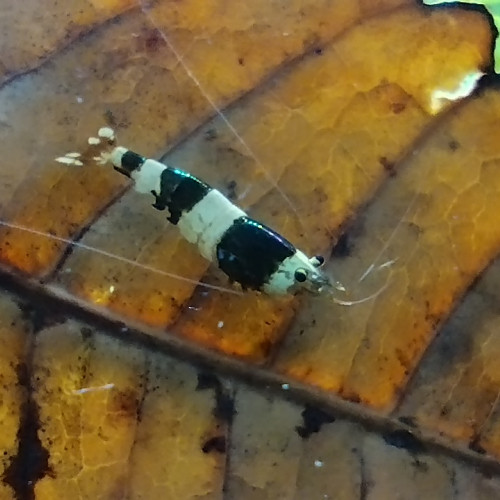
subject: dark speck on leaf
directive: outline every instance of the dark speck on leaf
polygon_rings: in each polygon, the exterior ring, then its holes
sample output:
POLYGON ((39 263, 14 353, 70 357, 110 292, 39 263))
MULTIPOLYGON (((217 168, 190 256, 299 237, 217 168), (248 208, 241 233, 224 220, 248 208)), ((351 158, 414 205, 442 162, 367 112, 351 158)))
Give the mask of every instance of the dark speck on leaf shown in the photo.
POLYGON ((405 110, 406 108, 406 104, 403 102, 395 102, 391 104, 391 106, 392 112, 395 114, 399 114, 405 110))
POLYGON ((314 51, 314 53, 317 55, 322 55, 323 53, 323 49, 318 47, 318 49, 317 47, 314 51))
POLYGON ((208 141, 212 141, 216 139, 218 135, 217 133, 217 129, 215 128, 209 128, 209 129, 205 131, 204 136, 205 140, 208 141))
POLYGON ((221 384, 218 378, 212 374, 204 372, 200 372, 198 375, 198 381, 197 385, 196 390, 200 391, 201 390, 213 389, 213 390, 217 391, 221 389, 221 384))
POLYGON ((385 442, 390 445, 399 448, 404 449, 411 453, 416 454, 424 452, 424 447, 421 441, 420 441, 410 432, 406 430, 397 430, 392 432, 387 433, 382 436, 385 442))
POLYGON ((448 146, 451 151, 455 151, 460 148, 460 143, 457 141, 453 139, 448 142, 448 146))
POLYGON ((307 439, 311 434, 319 432, 319 431, 324 424, 331 423, 335 422, 335 418, 323 411, 317 408, 307 405, 302 412, 303 424, 302 426, 297 426, 296 430, 299 436, 305 439, 307 439))
POLYGON ((359 394, 353 392, 347 395, 344 395, 345 399, 354 403, 361 403, 362 401, 362 400, 359 394))
POLYGON ((212 414, 218 419, 230 423, 235 415, 236 411, 234 407, 234 400, 225 390, 219 379, 211 373, 203 372, 198 373, 198 382, 196 390, 213 390, 215 393, 216 404, 212 414))
POLYGON ((427 472, 429 468, 428 464, 420 460, 416 459, 411 464, 417 469, 422 472, 427 472))
POLYGON ((144 43, 145 49, 149 52, 156 52, 162 47, 166 45, 165 41, 157 29, 153 29, 147 31, 144 37, 144 43))
POLYGON ((104 117, 107 124, 112 127, 116 127, 117 123, 117 122, 116 118, 114 114, 111 110, 107 109, 104 113, 104 117))
POLYGON ((333 248, 331 254, 332 257, 340 258, 349 256, 352 250, 352 245, 348 233, 343 233, 340 237, 336 244, 333 248))
POLYGON ((269 356, 270 353, 273 347, 273 343, 268 339, 266 339, 259 344, 259 346, 262 352, 265 357, 269 356))
POLYGON ((379 158, 379 161, 382 166, 388 174, 390 177, 394 177, 396 175, 397 171, 396 171, 394 162, 393 162, 389 160, 384 156, 383 156, 379 158))
POLYGON ((444 417, 448 415, 450 412, 450 406, 446 404, 441 408, 440 413, 440 415, 444 417))
POLYGON ((87 327, 81 327, 80 332, 84 340, 88 339, 93 336, 92 335, 93 333, 91 328, 87 327))
POLYGON ((124 390, 122 391, 118 391, 114 393, 110 400, 110 406, 113 408, 114 412, 119 414, 123 416, 131 417, 135 417, 137 413, 139 402, 137 395, 134 390, 124 390))
POLYGON ((226 449, 226 438, 223 436, 217 436, 210 438, 203 444, 202 449, 203 453, 209 453, 213 451, 220 453, 225 453, 226 449))
POLYGON ((23 318, 30 322, 35 333, 52 326, 63 323, 66 319, 64 312, 56 312, 40 305, 36 305, 33 303, 27 303, 21 302, 18 307, 21 309, 23 318))
POLYGON ((487 452, 484 448, 480 443, 480 437, 481 436, 477 435, 473 437, 473 438, 469 443, 469 449, 470 449, 480 454, 484 454, 487 452))
POLYGON ((226 394, 222 392, 217 395, 217 401, 216 406, 213 412, 214 416, 220 420, 231 423, 236 412, 235 410, 233 398, 226 394))

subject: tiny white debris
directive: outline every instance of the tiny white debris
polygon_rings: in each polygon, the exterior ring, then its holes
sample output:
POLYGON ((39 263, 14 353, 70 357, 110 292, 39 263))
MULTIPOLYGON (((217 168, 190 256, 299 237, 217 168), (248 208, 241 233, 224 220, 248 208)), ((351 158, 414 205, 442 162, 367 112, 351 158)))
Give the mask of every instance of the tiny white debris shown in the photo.
POLYGON ((397 262, 398 259, 396 258, 397 259, 392 259, 387 261, 379 266, 379 269, 387 268, 390 267, 397 262))
POLYGON ((290 387, 288 383, 283 383, 285 384, 281 384, 283 385, 281 386, 283 390, 288 390, 290 387))
POLYGON ((80 104, 84 102, 84 101, 83 97, 79 96, 77 96, 76 99, 76 101, 80 104))
POLYGON ((87 387, 80 389, 71 391, 75 394, 79 394, 79 395, 91 392, 93 392, 112 389, 115 385, 116 384, 110 383, 101 386, 91 387, 87 387))
POLYGON ((101 143, 101 140, 99 138, 95 137, 89 137, 88 140, 88 144, 91 145, 97 145, 101 143))
POLYGON ((72 158, 63 157, 59 157, 55 159, 55 161, 60 163, 67 164, 72 164, 74 160, 70 159, 72 158))
POLYGON ((114 130, 109 127, 103 127, 99 129, 98 133, 98 137, 110 140, 114 140, 115 136, 114 130))
POLYGON ((59 157, 54 160, 58 162, 67 165, 71 165, 82 166, 83 164, 81 161, 74 158, 65 156, 66 157, 59 157))
POLYGON ((77 152, 69 152, 71 153, 66 153, 66 155, 64 156, 71 158, 79 158, 81 155, 81 153, 77 152))
POLYGON ((322 467, 323 467, 324 463, 323 461, 319 460, 315 460, 314 463, 315 467, 319 468, 322 467))
POLYGON ((223 321, 219 321, 217 325, 219 329, 223 327, 224 326, 224 322, 223 321))
POLYGON ((111 285, 109 288, 109 292, 112 293, 114 293, 115 289, 115 286, 111 285))

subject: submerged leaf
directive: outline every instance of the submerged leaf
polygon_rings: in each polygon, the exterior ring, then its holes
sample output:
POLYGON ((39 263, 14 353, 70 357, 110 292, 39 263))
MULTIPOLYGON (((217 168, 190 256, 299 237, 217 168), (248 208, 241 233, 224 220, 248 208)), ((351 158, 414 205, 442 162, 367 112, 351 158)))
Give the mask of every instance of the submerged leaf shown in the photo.
MULTIPOLYGON (((498 128, 500 105, 496 80, 486 73, 492 65, 493 27, 483 8, 438 8, 407 0, 248 1, 77 1, 65 10, 48 0, 41 7, 7 2, 3 9, 0 134, 4 160, 0 169, 0 261, 4 283, 18 295, 1 297, 0 345, 2 477, 0 496, 29 498, 326 498, 389 497, 395 491, 447 498, 498 497, 498 479, 486 479, 450 455, 489 472, 498 472, 500 455, 496 326, 500 319, 495 304, 500 233, 498 221, 500 184, 498 128), (119 144, 198 176, 309 255, 326 255, 325 273, 347 287, 333 296, 270 296, 237 288, 151 205, 154 197, 137 193, 122 175, 94 160, 100 147, 87 141, 103 124, 115 129, 119 144), (252 386, 232 378, 236 372, 252 386)), ((495 20, 496 2, 483 3, 495 20)))

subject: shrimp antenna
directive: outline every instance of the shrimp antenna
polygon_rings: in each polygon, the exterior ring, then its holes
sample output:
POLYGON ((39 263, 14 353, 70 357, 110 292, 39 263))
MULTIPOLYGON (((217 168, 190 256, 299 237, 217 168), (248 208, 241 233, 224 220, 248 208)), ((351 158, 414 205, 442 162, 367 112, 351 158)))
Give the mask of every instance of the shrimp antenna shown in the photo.
POLYGON ((386 283, 375 292, 367 296, 360 299, 352 300, 346 300, 340 299, 334 296, 333 295, 333 289, 330 293, 332 297, 333 302, 339 305, 346 306, 350 306, 359 304, 367 302, 374 299, 380 295, 387 288, 389 283, 386 283))
MULTIPOLYGON (((345 300, 334 296, 334 290, 339 290, 348 293, 344 286, 339 287, 334 284, 327 289, 334 303, 344 306, 350 306, 364 303, 376 298, 385 291, 389 284, 387 280, 386 283, 373 293, 360 299, 350 300, 345 300)), ((376 267, 372 264, 362 275, 358 282, 359 285, 369 274, 378 272, 382 269, 389 269, 398 259, 393 259, 382 264, 376 267)))
POLYGON ((81 242, 58 236, 36 229, 2 220, 0 220, 0 225, 12 229, 43 237, 64 243, 72 247, 76 247, 132 266, 141 269, 164 276, 180 281, 225 293, 242 296, 244 294, 238 290, 212 284, 189 278, 138 262, 90 245, 85 244, 81 242))

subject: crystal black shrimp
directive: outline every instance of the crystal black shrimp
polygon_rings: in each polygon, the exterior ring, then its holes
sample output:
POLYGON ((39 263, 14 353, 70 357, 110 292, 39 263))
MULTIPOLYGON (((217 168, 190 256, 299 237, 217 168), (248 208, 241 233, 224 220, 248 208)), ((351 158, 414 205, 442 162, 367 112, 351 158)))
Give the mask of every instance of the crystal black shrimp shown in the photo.
MULTIPOLYGON (((335 290, 345 292, 344 286, 321 271, 324 260, 322 256, 309 257, 278 233, 250 217, 220 192, 189 173, 142 156, 124 147, 115 145, 115 135, 112 129, 106 127, 100 129, 97 137, 89 137, 89 144, 96 146, 105 141, 108 147, 93 159, 102 164, 111 163, 116 170, 132 180, 135 191, 154 196, 153 208, 168 212, 167 220, 178 227, 182 236, 188 241, 196 245, 201 255, 209 261, 215 263, 226 274, 230 281, 239 283, 243 289, 257 290, 270 295, 285 295, 304 290, 316 295, 332 294, 335 290)), ((70 165, 83 166, 79 153, 69 153, 63 157, 55 158, 58 162, 70 165)), ((364 302, 379 294, 375 294, 353 302, 332 298, 338 304, 349 305, 364 302)))

